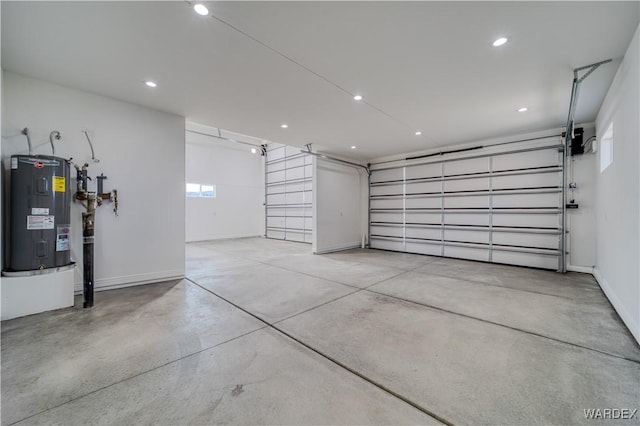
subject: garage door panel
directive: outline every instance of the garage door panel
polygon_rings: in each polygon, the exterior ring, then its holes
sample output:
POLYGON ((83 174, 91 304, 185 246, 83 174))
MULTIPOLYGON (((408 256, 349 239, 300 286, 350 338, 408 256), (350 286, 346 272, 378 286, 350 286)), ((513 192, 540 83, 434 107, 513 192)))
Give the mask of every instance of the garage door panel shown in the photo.
POLYGON ((292 169, 287 169, 286 172, 286 180, 302 180, 311 176, 305 176, 305 171, 306 167, 300 167, 292 169))
POLYGON ((534 254, 503 251, 497 249, 493 251, 492 258, 494 262, 514 265, 550 269, 557 269, 558 265, 558 256, 540 255, 534 254))
POLYGON ((295 207, 289 206, 287 207, 286 208, 286 215, 289 216, 296 216, 311 217, 312 215, 312 210, 311 206, 301 206, 295 207))
POLYGON ((408 211, 406 215, 406 222, 409 223, 434 224, 442 224, 442 216, 441 212, 428 213, 420 212, 414 212, 408 211))
POLYGON ((290 146, 286 145, 285 148, 285 152, 287 157, 298 156, 302 156, 300 148, 290 146))
POLYGON ((544 150, 532 151, 524 153, 517 153, 495 156, 493 159, 493 171, 536 168, 541 167, 558 166, 562 164, 562 161, 558 151, 555 149, 546 149, 544 150))
POLYGON ((378 239, 372 237, 371 242, 371 247, 377 249, 389 250, 396 251, 404 251, 404 243, 402 242, 392 241, 388 240, 378 239))
POLYGON ((431 163, 433 164, 428 164, 416 166, 411 166, 406 168, 406 176, 407 180, 428 178, 439 177, 442 175, 442 167, 440 163, 431 163))
MULTIPOLYGON (((556 148, 532 147, 533 143, 529 143, 504 147, 516 151, 504 153, 494 152, 483 155, 482 150, 476 150, 466 158, 419 165, 407 165, 384 171, 384 175, 373 173, 371 182, 394 179, 400 181, 392 187, 371 186, 371 222, 387 222, 392 220, 402 226, 393 228, 393 235, 398 241, 384 242, 401 251, 476 260, 557 269, 561 234, 550 231, 560 230, 563 201, 562 157, 556 148), (384 200, 374 196, 402 194, 403 187, 406 196, 384 200), (376 209, 393 208, 399 210, 386 214, 376 209)), ((372 230, 389 234, 390 230, 372 223, 372 230)))
POLYGON ((305 188, 305 183, 303 182, 292 182, 294 183, 288 182, 290 183, 286 183, 285 188, 286 192, 304 192, 305 188))
POLYGON ((281 193, 285 192, 286 188, 285 184, 273 184, 266 187, 266 195, 273 194, 281 193))
POLYGON ((268 148, 267 153, 267 162, 270 163, 273 161, 280 160, 284 158, 285 156, 285 148, 284 146, 280 146, 278 147, 268 148))
POLYGON ((286 228, 299 229, 305 229, 305 221, 303 217, 287 217, 286 220, 285 226, 286 228))
POLYGON ((371 208, 374 209, 393 208, 397 208, 402 209, 404 200, 400 199, 379 199, 371 198, 371 208))
POLYGON ((274 206, 268 205, 266 210, 267 210, 268 215, 284 215, 284 214, 286 210, 286 206, 274 206))
POLYGON ((434 228, 420 228, 406 227, 406 238, 414 238, 434 240, 442 240, 442 230, 434 228))
POLYGON ((448 225, 475 225, 488 226, 490 221, 488 213, 456 213, 458 214, 448 213, 450 214, 445 213, 444 218, 444 223, 448 225))
POLYGON ((284 228, 285 226, 285 218, 283 217, 267 217, 267 226, 269 227, 284 228))
POLYGON ((287 230, 286 235, 286 239, 290 241, 301 242, 305 242, 305 233, 303 232, 298 231, 294 230, 287 230))
POLYGON ((297 193, 287 193, 286 196, 286 204, 304 204, 305 200, 304 193, 300 192, 295 192, 297 193))
POLYGON ((371 188, 370 195, 373 196, 392 195, 403 194, 404 188, 402 184, 396 185, 390 185, 372 186, 371 188))
POLYGON ((561 187, 562 177, 562 173, 539 173, 537 174, 516 175, 510 176, 498 176, 492 177, 492 187, 494 190, 499 189, 524 188, 555 187, 561 187))
POLYGON ((307 216, 305 217, 304 218, 304 229, 309 230, 307 231, 311 232, 313 225, 313 219, 311 216, 307 216))
POLYGON ((493 244, 512 246, 523 247, 557 249, 559 245, 559 235, 525 233, 495 232, 493 235, 493 244))
POLYGON ((286 163, 283 161, 276 161, 278 162, 271 163, 267 163, 265 167, 265 171, 270 174, 271 173, 278 171, 283 171, 285 168, 286 163))
POLYGON ((406 190, 408 194, 429 194, 440 193, 442 188, 442 181, 429 181, 427 182, 407 182, 406 190))
POLYGON ((266 235, 268 239, 269 238, 284 240, 285 238, 285 232, 280 230, 267 229, 266 235))
POLYGON ((444 232, 445 241, 456 242, 488 243, 490 242, 490 234, 488 230, 454 230, 446 229, 444 232))
POLYGON ((277 144, 270 143, 267 147, 265 174, 266 194, 265 206, 267 218, 265 235, 269 238, 306 242, 310 242, 312 233, 307 231, 312 229, 312 183, 311 179, 312 173, 309 156, 301 153, 298 148, 277 144))
POLYGON ((488 262, 490 257, 488 248, 464 247, 448 246, 444 246, 444 256, 447 257, 475 260, 481 261, 488 262))
POLYGON ((275 194, 268 194, 266 198, 267 198, 267 203, 271 205, 282 205, 286 204, 286 200, 285 195, 287 194, 282 193, 279 193, 275 194))
POLYGON ((403 168, 396 168, 398 169, 393 169, 376 171, 372 171, 371 178, 371 183, 380 182, 400 180, 403 180, 404 176, 403 168))
POLYGON ((371 225, 371 231, 372 235, 383 236, 403 237, 404 233, 404 229, 400 227, 385 226, 375 225, 371 225))
POLYGON ((400 212, 371 212, 371 222, 382 222, 403 223, 404 221, 404 213, 400 212))
POLYGON ((406 198, 406 208, 441 208, 442 199, 439 197, 426 197, 422 198, 406 198))
POLYGON ((558 228, 560 225, 560 218, 559 214, 515 214, 494 212, 493 217, 493 226, 511 227, 516 226, 520 226, 538 228, 558 228))
POLYGON ((286 167, 289 169, 297 168, 301 167, 305 165, 305 158, 306 156, 302 154, 291 158, 287 158, 286 167))
POLYGON ((560 193, 533 193, 531 194, 495 194, 493 197, 493 208, 541 208, 560 207, 560 193))
POLYGON ((406 242, 406 252, 411 253, 428 255, 437 256, 441 256, 442 252, 442 247, 438 244, 418 243, 406 242))
POLYGON ((475 173, 483 173, 489 171, 489 159, 485 157, 486 158, 477 158, 454 161, 444 163, 444 176, 461 175, 475 173))
POLYGON ((490 197, 486 195, 482 196, 475 195, 473 196, 450 196, 444 198, 444 204, 445 208, 488 208, 490 204, 490 197))
POLYGON ((281 182, 285 181, 286 177, 285 174, 285 170, 280 170, 282 171, 277 171, 266 175, 266 182, 267 184, 277 182, 281 182))
POLYGON ((464 179, 460 179, 448 180, 444 182, 444 191, 449 192, 470 191, 489 190, 490 186, 489 177, 481 177, 483 178, 464 179))

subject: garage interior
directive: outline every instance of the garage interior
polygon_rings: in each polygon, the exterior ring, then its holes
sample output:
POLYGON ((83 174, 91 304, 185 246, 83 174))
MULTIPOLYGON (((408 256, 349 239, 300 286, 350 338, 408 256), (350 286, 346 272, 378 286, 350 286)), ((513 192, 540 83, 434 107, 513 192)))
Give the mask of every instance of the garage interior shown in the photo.
POLYGON ((539 424, 640 423, 640 129, 640 2, 1 2, 2 141, 1 424, 539 424))

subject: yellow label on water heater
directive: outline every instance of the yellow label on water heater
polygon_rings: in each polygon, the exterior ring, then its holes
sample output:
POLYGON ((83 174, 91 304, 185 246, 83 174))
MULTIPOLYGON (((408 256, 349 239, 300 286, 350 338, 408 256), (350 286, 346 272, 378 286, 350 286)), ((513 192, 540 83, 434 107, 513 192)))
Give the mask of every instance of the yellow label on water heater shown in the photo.
POLYGON ((66 192, 66 181, 65 177, 55 176, 53 176, 53 187, 55 192, 66 192))

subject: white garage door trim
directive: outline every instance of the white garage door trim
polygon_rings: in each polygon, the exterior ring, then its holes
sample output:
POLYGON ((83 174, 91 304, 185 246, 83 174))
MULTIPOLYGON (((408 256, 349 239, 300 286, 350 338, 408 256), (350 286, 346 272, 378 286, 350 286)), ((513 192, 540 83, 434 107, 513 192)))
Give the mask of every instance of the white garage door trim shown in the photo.
POLYGON ((564 148, 560 139, 556 137, 532 141, 475 149, 448 155, 444 158, 417 158, 371 165, 369 234, 372 248, 518 265, 549 269, 563 270, 564 200, 564 148))

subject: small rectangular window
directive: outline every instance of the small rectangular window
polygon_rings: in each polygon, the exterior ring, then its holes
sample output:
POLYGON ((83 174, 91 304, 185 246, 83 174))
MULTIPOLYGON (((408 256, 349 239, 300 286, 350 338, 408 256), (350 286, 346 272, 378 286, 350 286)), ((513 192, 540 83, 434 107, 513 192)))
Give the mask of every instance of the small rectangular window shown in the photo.
POLYGON ((186 183, 186 197, 209 198, 216 198, 216 185, 206 184, 186 183))
POLYGON ((188 183, 186 185, 186 196, 189 197, 200 197, 200 184, 188 183))
POLYGON ((214 185, 203 185, 205 184, 201 185, 201 196, 204 197, 215 198, 216 196, 216 186, 214 185))
POLYGON ((601 139, 600 144, 600 168, 601 174, 613 161, 613 121, 609 126, 604 134, 601 139))

